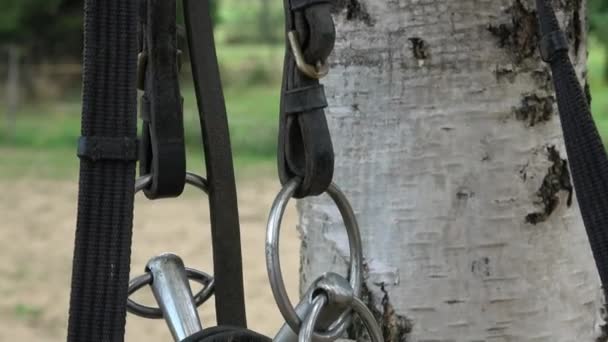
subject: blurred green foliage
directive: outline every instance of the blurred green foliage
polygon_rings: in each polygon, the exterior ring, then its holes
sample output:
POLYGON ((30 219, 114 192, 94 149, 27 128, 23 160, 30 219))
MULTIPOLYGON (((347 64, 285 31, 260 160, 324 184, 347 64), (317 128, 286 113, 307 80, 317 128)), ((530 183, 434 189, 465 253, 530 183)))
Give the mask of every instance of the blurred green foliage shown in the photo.
MULTIPOLYGON (((271 164, 274 158, 277 140, 277 123, 283 52, 283 23, 282 2, 269 0, 212 0, 218 56, 225 90, 231 135, 237 166, 253 162, 271 164)), ((60 93, 59 97, 41 101, 24 94, 16 126, 10 137, 3 133, 3 103, 0 97, 0 177, 7 174, 22 175, 27 168, 33 173, 60 177, 76 170, 78 160, 74 156, 75 142, 80 134, 80 78, 78 74, 70 88, 60 93)), ((82 0, 0 0, 0 46, 8 43, 21 45, 26 56, 24 63, 31 67, 41 55, 49 62, 59 64, 67 62, 77 63, 81 59, 82 0)), ((593 96, 592 109, 601 134, 608 142, 608 78, 601 77, 608 74, 608 0, 589 0, 589 19, 592 31, 589 43, 589 81, 593 96)), ((185 99, 185 130, 189 154, 201 160, 200 133, 195 100, 187 62, 182 73, 182 92, 185 99)), ((24 68, 24 79, 39 77, 35 68, 24 68), (35 70, 28 74, 27 69, 35 70)), ((50 84, 58 88, 57 75, 53 73, 50 84)), ((180 38, 181 49, 186 51, 184 36, 180 38)), ((0 58, 0 77, 3 62, 0 58)), ((184 24, 181 16, 177 24, 184 24)))

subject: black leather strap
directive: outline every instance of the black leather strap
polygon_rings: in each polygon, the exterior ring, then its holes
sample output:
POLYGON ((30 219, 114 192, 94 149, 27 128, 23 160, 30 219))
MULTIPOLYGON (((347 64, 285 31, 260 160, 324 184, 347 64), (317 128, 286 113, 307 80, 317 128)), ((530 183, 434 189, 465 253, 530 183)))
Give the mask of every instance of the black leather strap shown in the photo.
POLYGON ((84 65, 82 127, 80 174, 77 224, 73 263, 69 321, 67 340, 71 342, 121 342, 124 338, 127 293, 129 278, 135 172, 136 166, 133 149, 136 138, 137 108, 137 96, 135 87, 137 51, 137 6, 135 0, 85 0, 84 65))
POLYGON ((217 327, 209 328, 202 331, 183 340, 182 342, 254 342, 268 342, 272 341, 270 338, 249 330, 227 326, 219 326, 217 327))
MULTIPOLYGON (((318 79, 312 79, 305 75, 297 68, 294 55, 288 42, 285 58, 279 132, 278 155, 278 167, 280 179, 283 184, 295 177, 300 177, 304 180, 294 196, 300 198, 323 193, 331 183, 333 177, 334 155, 331 139, 324 111, 326 104, 324 95, 318 79), (302 99, 295 99, 298 94, 302 95, 302 99)), ((315 65, 319 62, 324 63, 333 49, 335 38, 335 27, 330 13, 331 5, 328 1, 284 0, 286 24, 287 31, 296 31, 307 64, 315 65)))
POLYGON ((304 9, 308 7, 320 4, 326 4, 330 3, 330 0, 290 0, 290 7, 292 11, 295 11, 304 9))
POLYGON ((552 46, 553 53, 545 53, 551 67, 561 122, 573 181, 581 213, 604 290, 608 285, 608 158, 601 139, 593 120, 587 99, 563 43, 562 35, 551 1, 547 0, 536 0, 541 36, 543 41, 553 41, 552 46))
POLYGON ((141 101, 141 116, 143 120, 141 146, 140 175, 152 174, 152 181, 150 186, 143 191, 149 199, 153 199, 179 196, 183 191, 185 184, 186 164, 182 107, 182 99, 179 91, 176 34, 176 1, 160 0, 145 0, 141 10, 142 19, 143 47, 139 60, 139 70, 144 73, 144 84, 144 94, 141 101))
POLYGON ((226 112, 214 42, 212 20, 210 14, 209 1, 195 0, 184 0, 184 14, 189 45, 193 76, 201 124, 209 190, 209 195, 214 263, 215 292, 217 321, 219 325, 228 325, 245 328, 246 323, 242 268, 242 260, 236 190, 229 134, 226 112))

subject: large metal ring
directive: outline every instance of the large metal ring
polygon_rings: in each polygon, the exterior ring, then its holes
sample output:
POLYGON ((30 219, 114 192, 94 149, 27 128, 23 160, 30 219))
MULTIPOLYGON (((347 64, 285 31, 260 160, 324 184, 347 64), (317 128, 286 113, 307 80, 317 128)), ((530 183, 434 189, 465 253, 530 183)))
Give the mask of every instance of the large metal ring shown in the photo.
MULTIPOLYGON (((273 296, 282 315, 293 331, 298 333, 302 326, 302 320, 296 312, 288 296, 281 271, 279 251, 279 242, 281 221, 288 203, 301 182, 301 178, 295 178, 287 182, 274 200, 268 219, 265 250, 267 269, 273 296)), ((332 183, 326 191, 335 203, 343 219, 348 236, 350 253, 349 276, 349 282, 355 296, 359 296, 361 291, 362 247, 358 224, 354 213, 346 197, 336 185, 332 183)), ((342 334, 349 320, 351 310, 347 310, 327 331, 314 333, 315 338, 323 340, 334 340, 342 334)))
MULTIPOLYGON (((186 268, 186 273, 189 280, 192 280, 203 285, 203 287, 194 297, 194 302, 197 307, 201 305, 209 299, 214 294, 214 278, 207 273, 190 268, 186 268)), ((164 317, 160 308, 147 306, 136 302, 128 298, 127 303, 127 311, 138 316, 151 319, 160 319, 164 317)), ((128 291, 129 296, 147 285, 151 285, 153 281, 152 275, 148 272, 147 272, 130 281, 128 291)))
MULTIPOLYGON (((203 288, 194 296, 194 300, 197 307, 203 304, 214 292, 214 281, 213 277, 203 272, 194 269, 186 268, 188 278, 203 285, 203 288)), ((131 313, 145 318, 158 319, 163 318, 162 312, 159 308, 142 305, 128 298, 127 303, 127 310, 131 313)), ((187 172, 185 176, 186 183, 195 187, 208 194, 208 184, 206 179, 193 173, 187 172)), ((152 277, 148 272, 131 280, 129 284, 129 295, 152 282, 152 277)), ((135 183, 135 191, 136 193, 148 187, 152 181, 152 175, 146 175, 137 179, 135 183)))

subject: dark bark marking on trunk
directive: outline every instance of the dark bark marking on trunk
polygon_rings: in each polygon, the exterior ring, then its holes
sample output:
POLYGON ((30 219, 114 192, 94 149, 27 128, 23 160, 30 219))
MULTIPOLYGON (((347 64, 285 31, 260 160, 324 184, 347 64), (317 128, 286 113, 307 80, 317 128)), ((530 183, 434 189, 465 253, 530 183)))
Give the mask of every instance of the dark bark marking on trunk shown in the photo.
POLYGON ((497 66, 494 72, 497 80, 498 81, 505 79, 509 82, 512 83, 515 81, 516 75, 513 68, 510 66, 497 66))
POLYGON ((421 38, 417 37, 412 37, 407 39, 412 43, 412 51, 415 58, 419 61, 425 60, 429 58, 430 54, 429 51, 429 47, 425 40, 421 38))
POLYGON ((539 198, 539 204, 543 207, 542 211, 531 213, 526 216, 526 222, 530 223, 534 225, 546 221, 555 210, 560 203, 559 192, 566 191, 568 195, 566 204, 569 208, 572 204, 573 188, 570 177, 570 172, 568 166, 568 160, 562 159, 559 152, 555 146, 547 146, 548 160, 553 163, 549 168, 547 173, 540 188, 536 194, 539 198))
POLYGON ((346 11, 346 20, 355 20, 360 21, 369 26, 374 26, 375 20, 371 16, 364 5, 362 4, 360 0, 333 0, 332 12, 337 14, 346 11))
POLYGON ((526 59, 535 56, 538 44, 538 32, 536 15, 536 11, 528 9, 521 0, 517 0, 505 11, 511 18, 510 22, 496 25, 492 24, 488 26, 488 31, 498 39, 499 46, 508 50, 512 55, 515 64, 520 64, 526 59))
POLYGON ((524 95, 521 102, 521 106, 514 109, 515 116, 518 120, 526 122, 529 127, 532 127, 540 123, 550 121, 553 115, 553 110, 555 99, 551 96, 540 96, 536 94, 524 95))
MULTIPOLYGON (((376 284, 382 293, 382 297, 378 304, 372 292, 367 285, 365 280, 362 285, 361 298, 364 302, 368 303, 368 307, 373 314, 376 320, 381 326, 384 342, 408 342, 408 337, 413 328, 413 321, 405 316, 397 314, 390 300, 385 283, 376 284), (382 308, 379 311, 378 307, 382 308)), ((360 338, 356 340, 369 340, 369 335, 366 328, 358 317, 354 317, 352 326, 348 330, 348 335, 350 339, 360 338)), ((364 279, 367 279, 368 270, 366 265, 364 265, 364 279)))

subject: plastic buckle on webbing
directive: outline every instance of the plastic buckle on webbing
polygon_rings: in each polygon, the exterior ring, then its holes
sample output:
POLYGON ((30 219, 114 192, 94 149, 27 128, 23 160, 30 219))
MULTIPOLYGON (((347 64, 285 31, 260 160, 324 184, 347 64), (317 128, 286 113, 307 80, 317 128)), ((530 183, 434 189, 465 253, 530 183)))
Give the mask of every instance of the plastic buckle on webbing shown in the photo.
POLYGON ((563 31, 557 30, 543 35, 542 36, 539 43, 539 48, 542 60, 547 63, 551 63, 558 52, 567 51, 569 50, 569 46, 568 41, 563 31))

